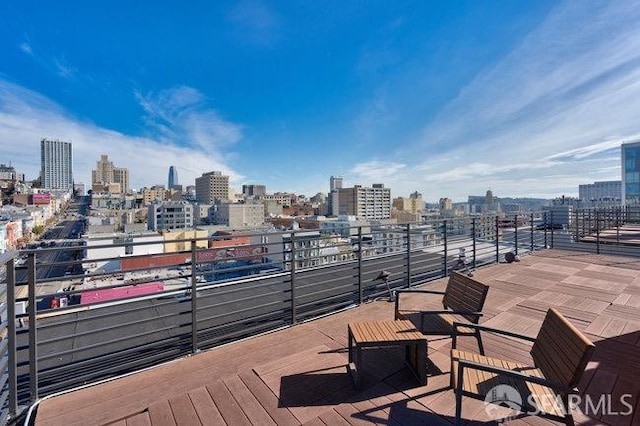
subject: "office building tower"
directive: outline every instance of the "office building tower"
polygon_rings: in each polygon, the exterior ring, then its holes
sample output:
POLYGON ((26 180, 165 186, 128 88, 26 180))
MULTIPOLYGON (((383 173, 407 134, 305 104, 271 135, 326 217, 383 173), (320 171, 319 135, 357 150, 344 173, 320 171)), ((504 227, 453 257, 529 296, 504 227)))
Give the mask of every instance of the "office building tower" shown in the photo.
POLYGON ((51 189, 73 190, 72 160, 72 146, 70 142, 41 138, 41 183, 43 188, 51 189))
POLYGON ((119 184, 122 193, 127 193, 129 190, 129 170, 126 168, 122 168, 116 167, 113 169, 114 179, 114 183, 119 184))
POLYGON ((175 166, 170 166, 168 174, 168 189, 182 189, 181 185, 179 184, 177 167, 175 166))
POLYGON ((264 185, 260 185, 251 184, 247 185, 243 185, 242 188, 242 192, 245 197, 258 197, 266 194, 266 186, 264 185))
POLYGON ((129 173, 128 169, 124 168, 115 167, 112 161, 109 160, 108 155, 101 155, 101 159, 96 162, 96 169, 92 171, 92 188, 93 192, 124 193, 128 192, 129 188, 129 173))
POLYGON ((362 219, 386 219, 390 218, 391 210, 391 192, 389 188, 384 188, 384 184, 373 184, 371 188, 357 185, 351 188, 343 188, 337 189, 338 199, 338 215, 354 215, 362 219))
POLYGON ((634 206, 640 205, 640 141, 633 142, 625 143, 621 145, 621 155, 622 165, 621 163, 622 177, 621 196, 623 205, 634 206))
POLYGON ((100 160, 96 162, 96 169, 92 171, 92 185, 99 184, 106 185, 114 181, 114 175, 113 171, 114 167, 113 162, 108 160, 108 155, 101 155, 100 160))
POLYGON ((587 207, 591 207, 607 205, 613 205, 617 206, 621 204, 622 181, 601 181, 588 184, 579 185, 579 198, 583 206, 587 207))
POLYGON ((224 175, 219 171, 206 172, 200 177, 196 178, 196 199, 198 203, 207 204, 215 204, 215 200, 228 200, 230 191, 229 184, 229 176, 224 175))
POLYGON ((330 191, 335 191, 333 190, 341 189, 343 185, 343 178, 339 176, 331 176, 330 179, 330 191))

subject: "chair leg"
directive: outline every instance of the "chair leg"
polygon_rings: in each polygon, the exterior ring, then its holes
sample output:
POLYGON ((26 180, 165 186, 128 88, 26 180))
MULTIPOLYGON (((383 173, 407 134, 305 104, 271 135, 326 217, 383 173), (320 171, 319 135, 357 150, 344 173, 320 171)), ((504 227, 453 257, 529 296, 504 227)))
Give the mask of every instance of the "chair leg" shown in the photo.
POLYGON ((463 369, 460 364, 458 364, 457 373, 457 386, 455 389, 456 403, 455 426, 462 426, 462 420, 461 416, 462 404, 463 379, 463 369))
POLYGON ((478 346, 480 354, 484 356, 485 354, 483 345, 480 332, 479 330, 476 330, 475 335, 476 333, 476 337, 478 344, 478 346))

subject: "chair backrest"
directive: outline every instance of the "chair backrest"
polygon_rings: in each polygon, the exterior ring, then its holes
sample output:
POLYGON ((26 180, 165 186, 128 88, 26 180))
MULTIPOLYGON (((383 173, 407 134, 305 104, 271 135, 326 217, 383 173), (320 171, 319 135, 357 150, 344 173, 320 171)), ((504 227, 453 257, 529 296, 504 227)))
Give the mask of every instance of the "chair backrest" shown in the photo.
POLYGON ((561 314, 556 309, 552 308, 548 310, 531 352, 535 364, 542 372, 547 379, 572 387, 578 383, 595 349, 594 344, 579 330, 574 326, 561 314))
MULTIPOLYGON (((477 312, 481 312, 485 302, 489 287, 472 278, 452 270, 443 299, 443 303, 444 307, 454 310, 477 312)), ((480 318, 476 315, 463 315, 467 320, 476 324, 480 318)))

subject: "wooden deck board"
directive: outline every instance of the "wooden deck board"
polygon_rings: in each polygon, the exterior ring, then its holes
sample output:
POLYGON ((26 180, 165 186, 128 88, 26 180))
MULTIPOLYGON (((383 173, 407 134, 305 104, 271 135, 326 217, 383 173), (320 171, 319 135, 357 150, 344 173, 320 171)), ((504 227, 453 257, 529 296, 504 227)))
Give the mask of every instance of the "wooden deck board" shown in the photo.
MULTIPOLYGON (((455 400, 449 384, 451 338, 429 337, 430 376, 426 386, 419 386, 404 364, 404 353, 391 347, 363 351, 364 376, 361 390, 354 389, 347 374, 347 324, 351 322, 393 319, 393 304, 380 301, 266 335, 211 350, 140 373, 45 400, 39 405, 35 424, 39 426, 143 423, 164 426, 187 424, 219 424, 324 425, 333 424, 354 425, 371 424, 400 425, 453 423, 455 400)), ((519 263, 492 265, 473 273, 490 287, 482 323, 535 337, 547 309, 555 306, 596 344, 596 350, 579 385, 581 392, 597 397, 611 391, 615 398, 628 392, 635 395, 635 409, 640 411, 640 308, 640 259, 546 250, 523 258, 519 263)), ((487 355, 530 364, 529 343, 487 335, 482 336, 487 355)), ((486 424, 492 420, 485 412, 482 402, 464 398, 463 413, 469 424, 486 424)), ((626 418, 596 415, 595 419, 578 413, 575 420, 582 425, 640 423, 638 412, 626 418)), ((407 308, 437 307, 439 300, 407 297, 407 308)), ((549 425, 553 423, 534 417, 525 417, 506 424, 523 425, 549 425)), ((458 343, 461 350, 478 351, 474 338, 461 338, 458 343)), ((427 284, 431 288, 444 289, 446 279, 427 284)))

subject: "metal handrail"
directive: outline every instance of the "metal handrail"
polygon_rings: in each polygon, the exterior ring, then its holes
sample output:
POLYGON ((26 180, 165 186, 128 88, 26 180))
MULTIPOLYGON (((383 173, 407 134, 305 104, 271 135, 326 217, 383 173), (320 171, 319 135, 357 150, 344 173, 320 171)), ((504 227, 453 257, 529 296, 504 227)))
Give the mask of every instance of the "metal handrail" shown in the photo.
MULTIPOLYGON (((409 287, 446 276, 458 259, 457 250, 465 248, 468 265, 473 268, 497 262, 508 251, 521 255, 550 247, 576 250, 640 254, 628 246, 614 244, 601 235, 615 226, 618 241, 621 226, 640 216, 631 210, 612 210, 605 211, 575 211, 570 214, 564 229, 536 229, 536 221, 554 224, 554 213, 539 219, 533 215, 487 216, 442 219, 396 225, 374 225, 349 228, 331 247, 345 258, 322 265, 326 258, 320 251, 322 233, 306 230, 263 233, 257 236, 270 238, 269 242, 212 249, 264 248, 259 258, 270 263, 249 263, 254 256, 242 258, 200 259, 198 255, 208 250, 197 246, 220 237, 175 241, 189 243, 188 261, 171 265, 177 271, 156 279, 158 268, 135 267, 128 270, 101 271, 61 278, 37 277, 36 257, 48 251, 62 252, 63 247, 47 248, 24 251, 2 261, 7 267, 6 313, 11 320, 6 322, 5 345, 0 347, 7 360, 8 378, 3 388, 7 417, 17 416, 20 406, 27 406, 42 396, 117 374, 256 334, 292 325, 388 295, 388 291, 409 287), (132 283, 115 281, 115 276, 148 271, 150 276, 138 283, 175 280, 175 287, 158 293, 84 305, 53 308, 36 306, 49 298, 77 296, 86 290, 70 284, 82 280, 114 279, 105 289, 131 287, 132 283), (15 258, 28 256, 26 284, 27 293, 17 294, 15 258), (389 289, 380 281, 373 280, 381 270, 390 271, 389 289), (272 265, 273 271, 261 274, 255 273, 258 265, 272 265), (43 288, 59 281, 66 290, 61 292, 43 288), (16 302, 27 304, 27 313, 16 315, 16 302), (199 282, 201 275, 215 277, 214 281, 199 282), (589 239, 592 228, 598 237, 589 239), (27 323, 18 332, 19 321, 27 323), (98 329, 91 322, 100 322, 98 329)), ((130 243, 81 246, 83 251, 159 243, 155 242, 130 243)), ((56 262, 61 265, 119 261, 119 256, 56 262)))

